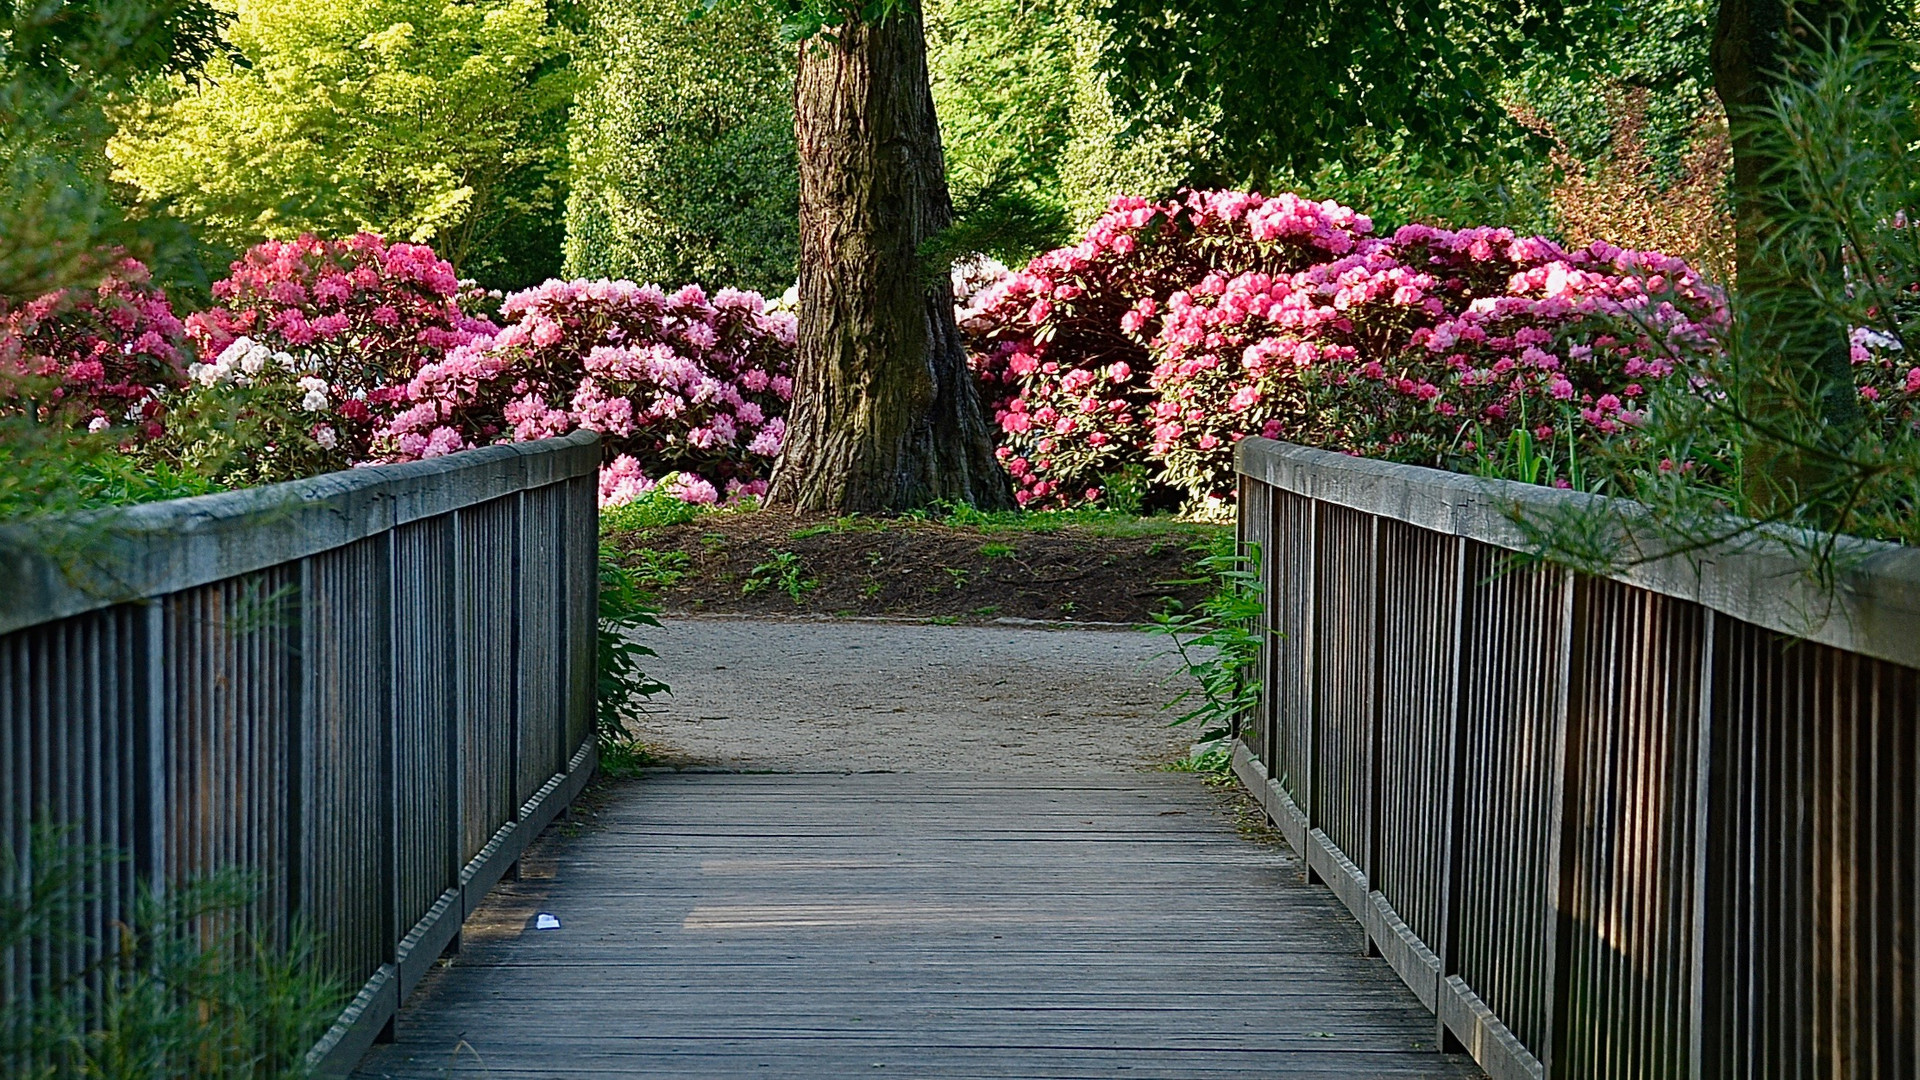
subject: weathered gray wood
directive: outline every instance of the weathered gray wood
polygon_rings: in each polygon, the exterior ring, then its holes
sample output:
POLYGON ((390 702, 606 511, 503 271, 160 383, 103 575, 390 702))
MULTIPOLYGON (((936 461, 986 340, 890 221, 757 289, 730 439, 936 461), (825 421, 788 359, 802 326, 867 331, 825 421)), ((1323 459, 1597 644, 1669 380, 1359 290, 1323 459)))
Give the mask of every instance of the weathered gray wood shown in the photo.
POLYGON ((28 839, 41 826, 126 858, 90 864, 81 888, 90 895, 44 932, 0 949, 0 997, 26 999, 99 963, 133 913, 138 884, 164 891, 211 872, 238 871, 259 882, 245 922, 273 942, 302 925, 316 932, 314 963, 358 993, 306 1059, 320 1076, 346 1073, 491 884, 595 772, 590 699, 584 693, 529 695, 473 718, 472 728, 496 734, 494 752, 521 788, 479 778, 469 790, 458 736, 436 737, 436 726, 472 716, 436 699, 459 676, 510 665, 509 681, 551 689, 555 656, 589 655, 594 625, 552 601, 554 575, 584 583, 594 576, 596 436, 587 432, 561 439, 471 451, 427 462, 371 468, 252 490, 0 528, 0 863, 25 863, 28 839), (475 584, 446 576, 447 543, 404 541, 453 532, 444 518, 465 507, 482 522, 471 545, 476 553, 515 552, 549 572, 547 600, 533 604, 481 580, 494 639, 523 634, 546 649, 467 656, 476 644, 446 594, 475 584), (487 818, 493 841, 483 852, 457 849, 460 810, 496 792, 520 808, 487 818), (520 519, 486 525, 488 503, 531 484, 538 485, 545 517, 523 537, 520 519))
MULTIPOLYGON (((1901 546, 1846 537, 1833 539, 1840 566, 1837 587, 1829 593, 1809 577, 1790 545, 1778 543, 1785 530, 1767 530, 1741 546, 1727 545, 1682 555, 1665 555, 1670 547, 1658 537, 1621 537, 1623 565, 1609 576, 1662 595, 1691 600, 1723 614, 1779 632, 1913 667, 1920 667, 1920 637, 1912 629, 1920 620, 1920 552, 1901 546)), ((1237 469, 1265 484, 1311 498, 1513 550, 1526 550, 1529 540, 1514 520, 1515 513, 1546 522, 1575 508, 1596 510, 1609 505, 1625 519, 1632 505, 1594 495, 1375 460, 1251 437, 1236 444, 1237 469)), ((1822 538, 1805 533, 1795 539, 1802 549, 1822 538)))
POLYGON ((374 1048, 358 1077, 785 1076, 1043 1077, 1478 1076, 1469 1062, 1435 1053, 1427 1012, 1381 960, 1364 958, 1362 936, 1326 890, 1304 884, 1298 858, 1244 841, 1197 778, 1164 774, 1048 779, 898 775, 769 775, 654 775, 627 787, 589 832, 527 857, 528 877, 502 887, 468 926, 461 955, 430 977, 400 1018, 397 1044, 374 1048), (531 929, 538 912, 559 916, 560 930, 531 929))
POLYGON ((409 524, 523 490, 595 473, 600 459, 597 433, 584 431, 556 439, 487 447, 423 461, 359 469, 246 489, 0 527, 0 635, 122 603, 173 593, 292 562, 409 524))
POLYGON ((1465 1047, 1494 1077, 1915 1076, 1920 1053, 1914 972, 1920 893, 1910 834, 1920 815, 1920 552, 1839 537, 1843 571, 1830 595, 1807 579, 1791 545, 1823 538, 1761 529, 1753 543, 1664 558, 1633 504, 1248 439, 1236 451, 1248 501, 1278 519, 1345 522, 1288 548, 1261 581, 1269 609, 1292 615, 1274 630, 1311 645, 1263 674, 1270 697, 1312 675, 1334 707, 1278 712, 1273 729, 1297 750, 1276 785, 1251 744, 1236 747, 1233 767, 1317 872, 1333 882, 1396 968, 1438 1012, 1441 1039, 1465 1047), (1598 576, 1507 566, 1500 550, 1528 546, 1512 519, 1585 510, 1610 514, 1624 548, 1645 560, 1598 576), (1338 602, 1301 607, 1294 599, 1307 588, 1335 599, 1362 589, 1383 580, 1454 580, 1452 626, 1440 625, 1415 589, 1396 594, 1408 618, 1358 619, 1338 602), (1421 710, 1350 707, 1377 691, 1381 671, 1355 662, 1369 654, 1407 658, 1421 701, 1446 704, 1440 739, 1421 710), (1365 566, 1355 510, 1403 537, 1390 568, 1365 566), (1370 862, 1389 833, 1355 828, 1366 819, 1385 825, 1414 857, 1386 874, 1370 862), (1372 786, 1324 783, 1362 773, 1351 758, 1372 737, 1372 786), (1444 687, 1420 665, 1433 654, 1453 657, 1444 687), (1418 735, 1428 754, 1380 754, 1418 735))

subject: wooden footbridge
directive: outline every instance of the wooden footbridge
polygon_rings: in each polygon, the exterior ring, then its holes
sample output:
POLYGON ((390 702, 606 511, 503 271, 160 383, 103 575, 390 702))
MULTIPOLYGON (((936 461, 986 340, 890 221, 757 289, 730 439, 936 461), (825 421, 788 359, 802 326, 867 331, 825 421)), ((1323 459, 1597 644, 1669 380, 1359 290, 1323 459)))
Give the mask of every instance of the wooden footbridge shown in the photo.
POLYGON ((1158 774, 958 776, 914 774, 654 775, 632 784, 581 835, 560 841, 520 882, 504 884, 455 962, 429 978, 400 1018, 395 1044, 375 1047, 356 1075, 363 1078, 744 1077, 1460 1077, 1480 1075, 1465 1059, 1434 1054, 1434 1020, 1381 960, 1364 957, 1362 937, 1325 888, 1305 885, 1297 858, 1244 840, 1195 777, 1158 774), (539 914, 555 916, 558 929, 537 930, 539 914))
MULTIPOLYGON (((101 863, 66 925, 0 945, 0 1001, 71 983, 102 962, 140 887, 241 868, 262 885, 246 922, 281 941, 298 925, 319 932, 316 961, 358 992, 308 1060, 320 1075, 374 1077, 1020 1077, 1439 1076, 1702 1077, 1920 1077, 1920 618, 1920 555, 1851 542, 1838 591, 1811 593, 1789 559, 1748 551, 1644 559, 1609 577, 1508 564, 1516 513, 1594 509, 1593 499, 1247 440, 1240 445, 1242 536, 1266 595, 1260 701, 1236 733, 1234 771, 1287 847, 1248 840, 1197 778, 1062 762, 1060 770, 657 774, 617 788, 589 818, 547 831, 593 777, 597 445, 582 435, 156 506, 5 537, 0 552, 0 823, 11 899, 41 829, 127 857, 101 863)), ((886 713, 912 721, 904 686, 886 713)))

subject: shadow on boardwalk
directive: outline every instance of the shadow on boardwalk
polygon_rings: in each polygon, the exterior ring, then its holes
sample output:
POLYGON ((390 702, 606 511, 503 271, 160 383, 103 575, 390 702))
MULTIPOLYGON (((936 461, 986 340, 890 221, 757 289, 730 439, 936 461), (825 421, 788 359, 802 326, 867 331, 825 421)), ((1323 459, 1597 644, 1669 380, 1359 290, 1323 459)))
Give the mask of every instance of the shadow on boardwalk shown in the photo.
POLYGON ((377 1048, 361 1068, 363 1077, 957 1077, 1479 1076, 1466 1060, 1433 1053, 1434 1022, 1381 961, 1362 957, 1360 932, 1325 888, 1305 886, 1295 857, 1240 838, 1216 795, 1191 776, 1142 770, 1178 742, 1154 712, 1153 641, 1133 634, 880 625, 676 623, 662 637, 681 708, 727 719, 683 730, 682 754, 795 772, 659 774, 615 788, 593 827, 549 842, 523 882, 503 887, 472 925, 464 953, 430 977, 398 1023, 398 1043, 377 1048), (818 739, 790 729, 811 719, 840 731, 839 771, 820 771, 818 739), (826 670, 849 651, 863 655, 858 680, 826 670), (1024 676, 993 694, 981 693, 1009 669, 1024 676), (533 929, 538 912, 558 916, 559 929, 533 929))

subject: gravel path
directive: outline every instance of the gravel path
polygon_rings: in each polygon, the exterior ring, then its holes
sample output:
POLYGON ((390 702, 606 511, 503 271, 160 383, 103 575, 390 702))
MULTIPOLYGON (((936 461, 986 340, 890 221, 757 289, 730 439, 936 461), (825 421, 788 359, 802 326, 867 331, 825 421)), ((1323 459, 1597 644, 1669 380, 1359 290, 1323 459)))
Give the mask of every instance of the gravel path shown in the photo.
POLYGON ((636 731, 678 764, 795 772, 1113 772, 1150 767, 1184 755, 1193 738, 1186 727, 1170 728, 1160 705, 1176 693, 1178 669, 1166 639, 1133 631, 964 626, 852 621, 785 621, 698 618, 670 620, 642 639, 661 654, 648 668, 674 687, 636 731))

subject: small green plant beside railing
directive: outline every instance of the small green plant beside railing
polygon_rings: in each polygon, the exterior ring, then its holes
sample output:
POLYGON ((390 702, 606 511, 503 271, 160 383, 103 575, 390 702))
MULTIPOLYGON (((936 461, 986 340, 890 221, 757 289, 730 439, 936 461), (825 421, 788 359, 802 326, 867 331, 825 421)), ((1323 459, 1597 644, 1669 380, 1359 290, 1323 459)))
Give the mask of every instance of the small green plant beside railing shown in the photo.
POLYGON ((596 667, 597 732, 601 769, 615 775, 627 774, 652 762, 651 754, 631 733, 628 724, 652 697, 670 691, 670 686, 644 672, 642 661, 658 654, 634 636, 641 628, 658 628, 659 602, 643 585, 645 570, 625 565, 617 548, 602 544, 599 557, 599 594, 596 667))
POLYGON ((1206 747, 1180 765, 1194 771, 1224 773, 1230 768, 1230 755, 1224 740, 1233 733, 1235 721, 1258 703, 1260 691, 1256 675, 1263 640, 1260 625, 1263 607, 1253 566, 1258 558, 1257 548, 1239 553, 1231 536, 1222 536, 1212 544, 1198 549, 1207 551, 1194 565, 1217 586, 1213 594, 1189 611, 1175 605, 1155 615, 1147 631, 1170 638, 1181 669, 1172 677, 1183 688, 1162 710, 1179 713, 1171 725, 1194 725, 1197 747, 1206 747))
POLYGON ((285 944, 264 940, 249 928, 246 913, 260 891, 244 874, 217 873, 165 891, 143 890, 131 924, 116 924, 114 941, 77 942, 61 932, 94 897, 90 885, 122 858, 118 853, 73 845, 57 830, 39 829, 32 839, 24 872, 13 862, 0 869, 0 959, 88 945, 101 959, 63 977, 41 979, 29 992, 0 1003, 0 1073, 23 1080, 151 1080, 183 1076, 213 1080, 291 1080, 311 1074, 305 1056, 338 1015, 348 996, 341 984, 318 970, 312 934, 297 930, 285 944))

